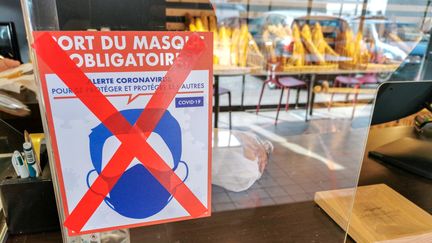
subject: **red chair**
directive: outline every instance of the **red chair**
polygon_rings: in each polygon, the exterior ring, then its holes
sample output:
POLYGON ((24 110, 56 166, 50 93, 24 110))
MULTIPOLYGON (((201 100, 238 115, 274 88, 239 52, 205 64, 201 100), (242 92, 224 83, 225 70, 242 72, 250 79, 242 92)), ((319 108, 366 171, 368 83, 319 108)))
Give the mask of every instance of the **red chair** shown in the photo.
POLYGON ((359 77, 341 76, 337 76, 335 79, 334 83, 334 87, 340 87, 341 85, 350 86, 355 86, 355 87, 366 84, 374 84, 378 82, 378 81, 375 75, 373 74, 367 74, 359 77))
MULTIPOLYGON (((378 79, 377 79, 375 74, 367 74, 359 77, 343 76, 337 76, 334 81, 334 87, 340 87, 344 85, 344 86, 349 87, 360 88, 361 85, 368 84, 374 84, 378 83, 378 79)), ((328 110, 330 111, 333 102, 334 94, 332 94, 328 105, 328 110)), ((357 100, 357 95, 358 97, 357 93, 354 98, 353 104, 355 107, 357 100)), ((348 100, 349 95, 347 93, 346 100, 348 100)))
MULTIPOLYGON (((257 115, 258 114, 265 87, 268 83, 272 83, 276 85, 276 87, 280 88, 281 89, 281 93, 277 109, 277 112, 275 120, 275 124, 277 124, 280 108, 282 101, 284 91, 287 90, 287 99, 285 107, 286 112, 287 111, 289 106, 289 91, 294 88, 298 89, 307 87, 307 83, 304 81, 291 77, 279 77, 275 74, 275 70, 277 65, 272 65, 271 68, 268 79, 264 81, 262 87, 259 99, 256 110, 257 115)), ((297 92, 296 104, 297 106, 299 96, 299 92, 297 92)))

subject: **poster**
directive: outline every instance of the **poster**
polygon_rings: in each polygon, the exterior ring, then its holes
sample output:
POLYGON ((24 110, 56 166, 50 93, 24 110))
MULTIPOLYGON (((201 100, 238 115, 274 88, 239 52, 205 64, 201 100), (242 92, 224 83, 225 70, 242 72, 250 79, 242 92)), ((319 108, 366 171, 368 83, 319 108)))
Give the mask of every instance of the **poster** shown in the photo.
POLYGON ((48 125, 65 218, 64 225, 68 230, 68 235, 75 235, 116 229, 142 226, 181 220, 210 216, 211 157, 212 41, 212 33, 162 32, 129 32, 55 31, 51 32, 34 32, 34 47, 40 77, 43 101, 45 105, 48 125))

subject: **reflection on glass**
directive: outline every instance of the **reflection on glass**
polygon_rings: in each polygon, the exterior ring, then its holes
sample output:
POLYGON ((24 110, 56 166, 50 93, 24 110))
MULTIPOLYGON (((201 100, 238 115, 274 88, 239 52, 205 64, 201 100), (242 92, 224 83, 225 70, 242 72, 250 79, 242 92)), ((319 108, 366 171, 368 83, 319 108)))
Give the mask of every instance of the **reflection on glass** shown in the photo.
MULTIPOLYGON (((201 1, 189 0, 151 1, 130 1, 130 4, 83 0, 86 4, 70 7, 63 1, 50 1, 58 3, 59 21, 53 17, 52 5, 49 11, 38 2, 31 1, 35 10, 31 11, 35 29, 92 29, 121 30, 164 29, 180 31, 210 31, 214 33, 214 73, 225 95, 216 106, 242 111, 255 108, 261 100, 264 108, 261 112, 233 112, 232 126, 239 131, 215 130, 213 137, 214 148, 213 169, 213 216, 206 219, 131 230, 135 241, 153 241, 168 239, 182 241, 201 240, 218 240, 271 242, 278 241, 290 242, 293 238, 303 242, 322 241, 342 241, 346 224, 340 229, 312 203, 316 192, 353 187, 357 179, 359 160, 371 107, 355 112, 356 106, 370 102, 374 97, 379 83, 391 80, 415 80, 429 40, 428 28, 430 20, 426 1, 372 0, 294 0, 201 1), (260 146, 249 146, 243 132, 259 137, 269 141, 276 146, 272 154, 260 146), (293 87, 280 81, 292 81, 296 79, 307 85, 293 87), (275 108, 281 108, 279 120, 275 122, 275 108), (249 235, 234 233, 238 228, 246 231, 249 235), (280 218, 280 222, 273 223, 275 217, 280 218), (196 224, 203 225, 198 232, 196 224), (290 107, 295 103, 297 110, 290 107), (261 226, 257 230, 256 221, 261 226)), ((227 115, 222 112, 220 125, 228 128, 227 115)), ((155 137, 154 144, 162 145, 155 137)), ((349 215, 348 207, 342 212, 349 215)), ((347 204, 352 199, 348 195, 347 204)))

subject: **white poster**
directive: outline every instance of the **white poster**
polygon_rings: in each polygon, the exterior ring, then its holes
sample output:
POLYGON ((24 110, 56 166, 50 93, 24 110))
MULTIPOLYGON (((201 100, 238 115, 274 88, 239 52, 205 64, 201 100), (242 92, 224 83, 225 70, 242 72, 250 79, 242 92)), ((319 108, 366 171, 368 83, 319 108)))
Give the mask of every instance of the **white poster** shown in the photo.
POLYGON ((206 216, 210 216, 210 187, 211 133, 212 65, 212 35, 204 33, 190 38, 191 33, 176 32, 35 32, 35 45, 47 117, 65 217, 64 224, 72 235, 154 224, 206 216))

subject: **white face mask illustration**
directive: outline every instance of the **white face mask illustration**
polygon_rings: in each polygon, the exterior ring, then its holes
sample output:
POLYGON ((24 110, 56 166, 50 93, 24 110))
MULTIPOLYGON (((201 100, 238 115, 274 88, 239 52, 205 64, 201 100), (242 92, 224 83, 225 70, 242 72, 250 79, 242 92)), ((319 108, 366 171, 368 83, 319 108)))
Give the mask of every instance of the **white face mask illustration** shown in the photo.
MULTIPOLYGON (((170 150, 167 145, 159 134, 153 132, 148 138, 147 142, 165 162, 171 169, 174 169, 174 160, 170 150)), ((110 136, 106 141, 103 147, 102 156, 102 168, 104 168, 120 145, 120 141, 114 136, 110 136)), ((132 167, 137 164, 141 164, 142 163, 135 158, 128 167, 128 169, 132 167)), ((180 178, 184 177, 178 174, 180 178)))

